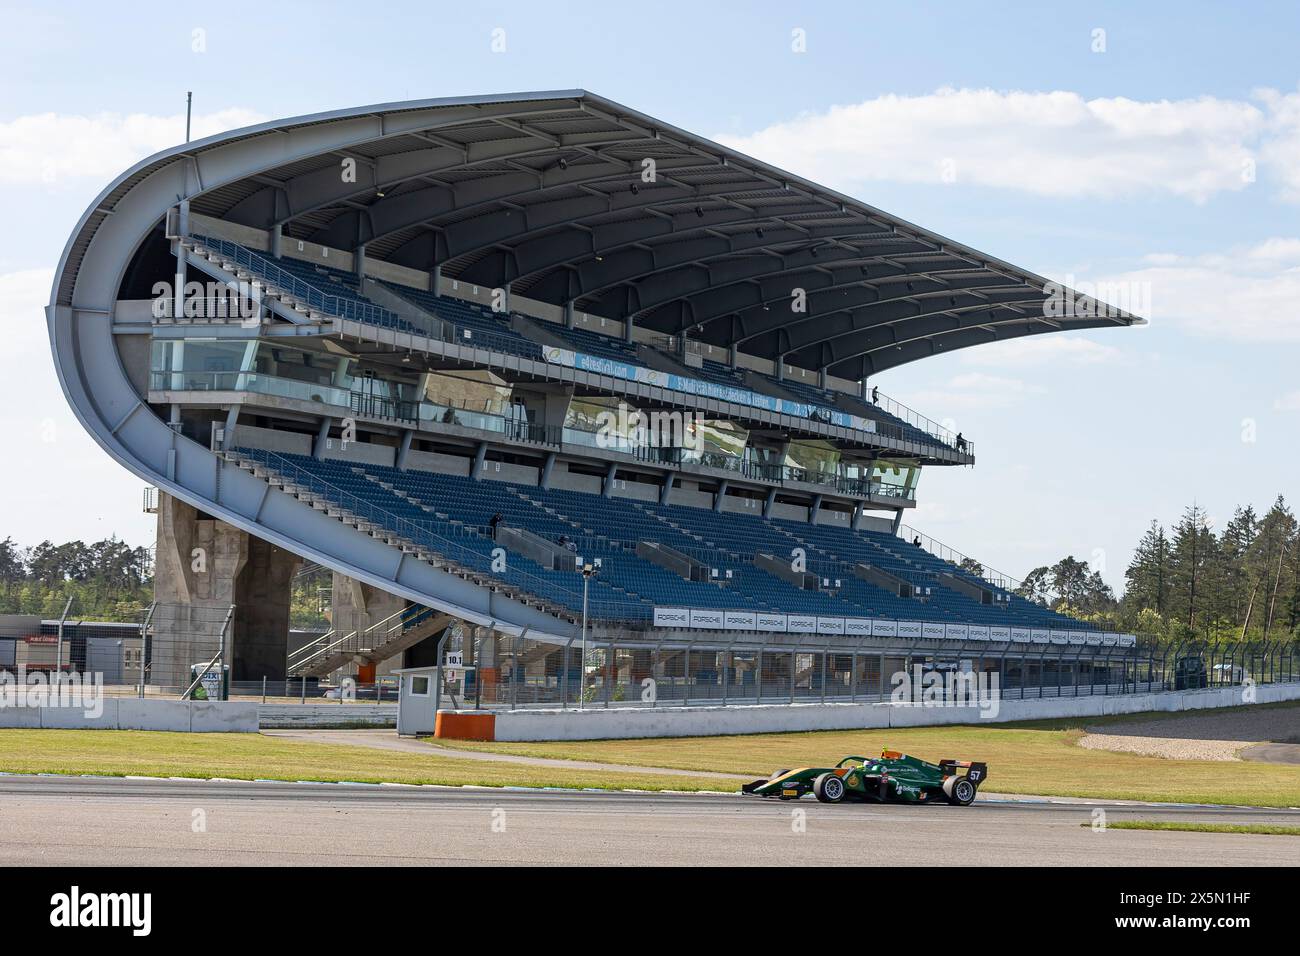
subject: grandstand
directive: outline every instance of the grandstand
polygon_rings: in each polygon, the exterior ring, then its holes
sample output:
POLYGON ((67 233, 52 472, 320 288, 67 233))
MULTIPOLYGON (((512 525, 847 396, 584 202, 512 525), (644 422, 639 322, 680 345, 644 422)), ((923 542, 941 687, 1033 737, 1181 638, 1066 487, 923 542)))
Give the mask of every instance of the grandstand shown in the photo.
MULTIPOLYGON (((935 354, 1028 335, 1136 324, 1142 319, 1102 306, 1077 316, 1048 313, 1046 280, 825 188, 583 91, 420 101, 266 123, 165 151, 121 175, 88 210, 67 245, 47 315, 63 388, 85 427, 122 464, 160 488, 158 581, 168 607, 233 605, 230 632, 190 635, 172 658, 151 660, 151 673, 178 681, 202 649, 226 641, 235 679, 387 669, 436 657, 447 624, 458 621, 537 649, 512 663, 516 677, 569 678, 575 638, 637 648, 683 647, 696 678, 745 684, 737 653, 782 654, 788 679, 811 673, 794 660, 815 644, 827 669, 858 683, 858 658, 948 660, 1014 655, 1060 674, 1134 643, 1025 600, 1007 586, 898 535, 925 468, 973 465, 975 443, 880 393, 876 375, 935 354), (307 647, 287 647, 287 579, 304 558, 334 571, 334 631, 307 647), (624 423, 628 411, 683 423, 672 443, 624 423), (210 579, 196 577, 187 556, 200 545, 221 554, 210 579), (237 290, 241 319, 213 307, 212 287, 237 290)), ((180 634, 183 613, 153 623, 155 634, 180 634)), ((490 637, 471 652, 494 675, 490 637)))

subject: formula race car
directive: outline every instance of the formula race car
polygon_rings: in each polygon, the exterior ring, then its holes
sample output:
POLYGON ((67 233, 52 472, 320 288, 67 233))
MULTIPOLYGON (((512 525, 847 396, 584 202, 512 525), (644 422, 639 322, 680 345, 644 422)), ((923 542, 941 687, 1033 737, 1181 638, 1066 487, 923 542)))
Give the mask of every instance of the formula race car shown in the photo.
POLYGON ((823 803, 838 803, 850 799, 920 803, 943 801, 962 807, 973 803, 978 788, 987 776, 985 763, 942 759, 937 765, 897 752, 885 750, 878 759, 847 755, 833 768, 808 768, 776 771, 769 778, 742 785, 742 793, 781 799, 797 799, 811 792, 823 803))

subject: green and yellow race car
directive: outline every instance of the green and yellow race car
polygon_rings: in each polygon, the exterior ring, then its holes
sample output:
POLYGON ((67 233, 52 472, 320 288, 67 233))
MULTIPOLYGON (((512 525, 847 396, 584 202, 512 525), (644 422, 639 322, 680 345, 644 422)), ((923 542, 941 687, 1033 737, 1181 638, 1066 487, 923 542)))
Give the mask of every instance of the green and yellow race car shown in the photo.
POLYGON ((742 785, 742 793, 781 799, 797 799, 811 792, 822 803, 837 803, 850 799, 884 802, 928 803, 944 801, 953 805, 970 806, 987 774, 986 764, 972 761, 944 760, 934 764, 894 751, 884 750, 879 758, 845 756, 834 768, 809 768, 778 770, 768 778, 742 785))

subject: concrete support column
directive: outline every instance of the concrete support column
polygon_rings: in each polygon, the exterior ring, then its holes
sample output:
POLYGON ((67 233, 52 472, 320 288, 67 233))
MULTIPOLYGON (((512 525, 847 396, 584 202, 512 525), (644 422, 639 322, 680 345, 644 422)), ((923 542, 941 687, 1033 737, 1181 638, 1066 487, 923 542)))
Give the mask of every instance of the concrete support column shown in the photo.
POLYGON ((549 452, 546 457, 540 478, 539 486, 543 489, 549 489, 557 457, 556 452, 549 452))
POLYGON ((475 456, 473 460, 471 471, 471 478, 476 481, 481 480, 483 467, 485 460, 487 449, 487 442, 480 442, 476 449, 475 456))
POLYGON ((854 506, 851 521, 851 526, 852 530, 859 530, 862 517, 865 512, 864 504, 859 501, 854 506))
POLYGON ((891 532, 893 535, 897 535, 903 518, 903 510, 898 509, 892 523, 892 527, 891 532))
POLYGON ((327 416, 322 418, 313 444, 312 457, 318 460, 323 458, 329 436, 329 431, 333 420, 327 416))
POLYGON ((720 484, 716 493, 713 508, 715 512, 722 512, 727 490, 729 487, 729 480, 723 479, 720 484))
POLYGON ((433 266, 430 272, 429 284, 430 284, 429 290, 432 294, 434 298, 438 298, 442 295, 440 291, 442 268, 440 264, 433 266))
POLYGON ((817 519, 823 499, 823 495, 819 493, 814 496, 809 509, 809 524, 817 524, 817 519))
POLYGON ((206 663, 221 648, 222 630, 229 607, 235 608, 226 645, 231 649, 229 665, 233 681, 285 678, 287 664, 291 584, 301 558, 214 518, 202 517, 196 509, 161 491, 158 505, 157 550, 150 680, 156 686, 181 689, 188 685, 191 665, 206 663))
POLYGON ((772 509, 776 499, 777 491, 776 487, 772 487, 768 491, 763 510, 763 517, 767 518, 771 517, 772 509))
POLYGON ((660 505, 668 505, 674 481, 674 472, 665 472, 664 479, 659 498, 660 505))
POLYGON ((279 259, 282 255, 283 232, 281 223, 276 223, 270 231, 270 239, 269 246, 272 257, 279 259))
POLYGON ((576 316, 574 301, 568 301, 564 303, 564 324, 566 328, 571 329, 575 328, 576 316))
POLYGON ((823 389, 828 389, 828 376, 827 369, 824 367, 819 370, 819 387, 823 389))
POLYGON ((624 317, 624 342, 631 344, 634 340, 634 314, 630 314, 624 317))
POLYGON ((365 276, 365 259, 366 243, 361 243, 355 249, 353 253, 354 261, 354 274, 359 283, 363 283, 365 276))
POLYGON ((608 466, 606 475, 602 484, 602 496, 608 498, 612 496, 617 469, 617 462, 611 462, 608 466))
POLYGON ((406 470, 406 461, 413 441, 414 431, 409 429, 402 432, 401 439, 395 460, 395 467, 399 470, 406 470))
POLYGON ((785 368, 784 355, 779 355, 776 360, 776 379, 779 381, 784 381, 785 377, 785 368))

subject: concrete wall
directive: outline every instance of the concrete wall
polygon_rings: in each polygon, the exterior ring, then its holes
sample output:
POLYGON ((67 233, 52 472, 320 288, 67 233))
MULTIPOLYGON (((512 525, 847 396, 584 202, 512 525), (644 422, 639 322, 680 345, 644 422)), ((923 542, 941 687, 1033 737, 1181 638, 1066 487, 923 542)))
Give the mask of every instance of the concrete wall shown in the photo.
POLYGON ((254 733, 258 731, 258 704, 254 702, 234 701, 191 701, 105 697, 102 712, 97 716, 87 716, 82 707, 0 707, 0 728, 15 728, 141 730, 195 732, 245 732, 254 733))
MULTIPOLYGON (((528 710, 497 713, 496 740, 504 741, 575 740, 702 736, 824 730, 840 730, 989 723, 1069 717, 1085 717, 1148 712, 1170 712, 1242 705, 1240 687, 1209 690, 1001 701, 996 717, 983 717, 978 707, 929 707, 883 703, 845 703, 735 706, 589 709, 585 711, 528 710)), ((1257 703, 1300 699, 1300 683, 1257 686, 1257 703)))
POLYGON ((258 706, 258 719, 262 728, 315 728, 319 729, 357 727, 396 727, 398 707, 396 703, 383 704, 335 703, 314 704, 268 704, 258 706))

